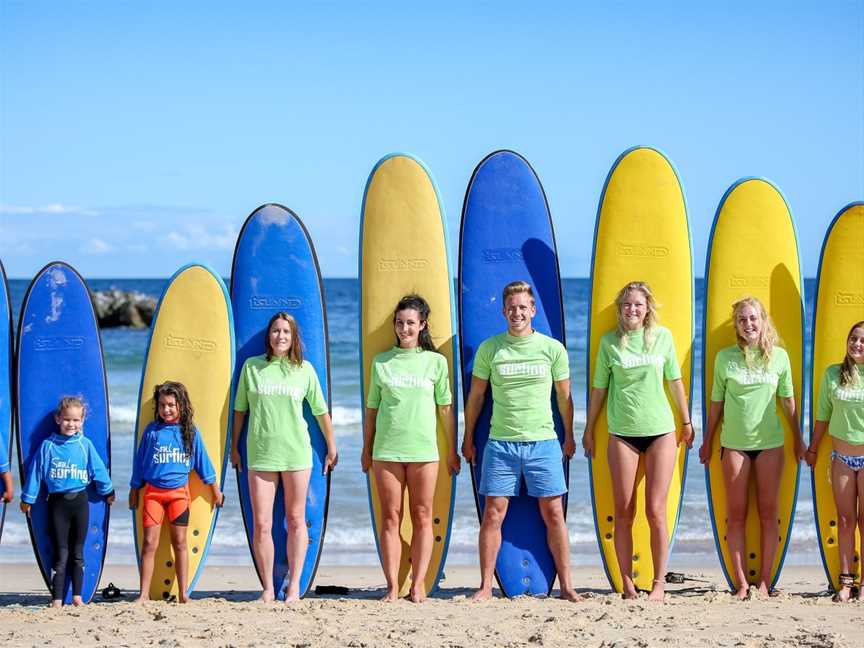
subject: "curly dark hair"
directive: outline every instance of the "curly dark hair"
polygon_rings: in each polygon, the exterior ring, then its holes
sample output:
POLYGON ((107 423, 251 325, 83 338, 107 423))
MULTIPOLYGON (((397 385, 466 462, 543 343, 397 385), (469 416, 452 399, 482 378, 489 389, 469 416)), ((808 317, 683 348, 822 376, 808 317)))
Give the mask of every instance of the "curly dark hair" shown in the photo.
POLYGON ((159 403, 160 397, 171 396, 175 398, 179 411, 179 424, 181 429, 185 450, 191 456, 196 432, 193 419, 194 411, 186 388, 181 382, 167 381, 154 387, 154 421, 165 423, 161 418, 159 412, 159 403))

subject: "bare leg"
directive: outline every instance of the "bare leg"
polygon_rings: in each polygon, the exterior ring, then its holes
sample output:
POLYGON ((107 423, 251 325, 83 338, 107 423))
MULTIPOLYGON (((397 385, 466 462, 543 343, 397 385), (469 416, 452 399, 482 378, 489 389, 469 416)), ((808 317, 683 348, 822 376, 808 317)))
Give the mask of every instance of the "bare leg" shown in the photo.
POLYGON ((410 594, 411 601, 416 603, 423 602, 426 598, 425 580, 431 558, 433 547, 432 509, 438 470, 438 462, 406 463, 406 472, 412 528, 411 558, 412 568, 412 584, 410 594))
POLYGON ((405 464, 396 462, 373 461, 373 469, 381 505, 381 553, 387 590, 382 602, 393 602, 398 600, 399 594, 398 572, 401 560, 401 543, 400 530, 403 511, 403 494, 407 479, 405 464))
POLYGON ((174 550, 175 560, 174 560, 178 581, 178 599, 179 603, 186 603, 188 599, 188 549, 186 540, 187 536, 187 526, 175 525, 171 524, 169 528, 172 546, 174 550))
POLYGON ((751 461, 745 453, 727 449, 723 454, 722 465, 727 504, 727 544, 732 565, 732 575, 737 589, 736 594, 737 598, 742 599, 746 598, 748 591, 748 582, 746 576, 744 564, 744 554, 746 549, 745 536, 745 529, 748 506, 748 490, 751 461))
POLYGON ((547 542, 555 564, 558 576, 560 589, 560 598, 573 602, 581 601, 582 597, 574 590, 572 586, 569 556, 569 540, 564 513, 562 496, 538 497, 539 508, 547 530, 547 542))
POLYGON ((141 551, 140 574, 140 592, 139 596, 136 600, 137 603, 142 603, 149 600, 149 592, 151 585, 155 562, 155 555, 158 548, 161 526, 144 527, 143 534, 143 545, 141 551))
POLYGON ((490 599, 492 595, 492 582, 495 564, 501 543, 501 529, 509 504, 509 497, 486 496, 483 518, 481 524, 479 536, 479 544, 481 579, 481 586, 471 599, 476 601, 490 599))
POLYGON ((668 532, 667 513, 668 493, 676 463, 678 449, 676 435, 672 432, 659 438, 647 449, 645 458, 646 488, 646 514, 650 532, 650 538, 654 576, 649 600, 663 602, 665 595, 665 578, 668 562, 668 532))
POLYGON ((618 564, 622 579, 622 598, 631 599, 638 596, 632 577, 632 559, 633 549, 632 530, 635 514, 636 477, 641 454, 624 441, 610 434, 607 453, 611 477, 615 520, 614 533, 614 543, 618 564))
MULTIPOLYGON (((855 531, 859 516, 857 502, 857 487, 856 473, 847 466, 840 460, 834 459, 832 463, 831 472, 832 488, 838 513, 838 544, 840 563, 840 573, 850 573, 854 551, 855 531)), ((851 594, 851 588, 847 586, 841 586, 837 593, 837 600, 843 602, 848 601, 851 594)))
POLYGON ((253 543, 256 564, 263 584, 263 590, 259 600, 266 602, 271 602, 275 599, 273 579, 274 547, 272 537, 272 523, 274 502, 280 473, 249 470, 248 476, 254 528, 253 543))
POLYGON ((311 474, 311 469, 295 471, 288 471, 280 473, 283 486, 287 528, 287 557, 289 568, 289 581, 285 601, 290 602, 298 601, 300 597, 300 581, 309 543, 308 529, 306 525, 305 511, 308 488, 311 474))
POLYGON ((779 527, 778 520, 778 503, 780 483, 785 458, 783 447, 763 451, 755 460, 755 467, 757 490, 757 505, 759 512, 761 539, 761 552, 760 577, 758 587, 760 595, 768 596, 770 592, 772 570, 778 548, 779 527))

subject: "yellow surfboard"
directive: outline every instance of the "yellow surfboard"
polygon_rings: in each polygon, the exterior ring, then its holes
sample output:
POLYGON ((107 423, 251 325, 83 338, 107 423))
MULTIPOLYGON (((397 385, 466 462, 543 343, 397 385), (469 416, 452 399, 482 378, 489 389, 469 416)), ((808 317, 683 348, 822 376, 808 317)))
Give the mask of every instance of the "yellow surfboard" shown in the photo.
MULTIPOLYGON (((368 181, 364 198, 360 236, 361 322, 361 353, 362 393, 364 412, 373 357, 394 346, 393 309, 401 298, 410 293, 419 294, 428 301, 431 311, 429 325, 435 346, 447 358, 454 404, 457 397, 454 362, 455 336, 455 315, 444 212, 434 183, 423 164, 409 155, 397 154, 383 158, 374 168, 368 181)), ((433 506, 433 553, 424 584, 427 594, 436 587, 442 574, 449 541, 456 480, 448 474, 446 461, 452 442, 439 420, 437 432, 440 462, 433 506)), ((400 533, 402 540, 401 562, 399 572, 400 596, 406 596, 411 585, 409 556, 412 531, 406 488, 403 518, 400 533)), ((376 542, 380 548, 381 511, 375 480, 371 470, 368 474, 369 496, 376 542)))
MULTIPOLYGON (((600 338, 618 325, 614 299, 624 285, 632 281, 644 281, 651 287, 659 305, 659 322, 672 332, 686 393, 690 395, 693 328, 693 282, 691 249, 686 206, 680 182, 672 165, 661 153, 651 148, 638 147, 627 151, 613 165, 601 198, 596 227, 592 275, 588 392, 593 377, 600 338)), ((605 404, 595 428, 595 458, 589 463, 595 526, 604 566, 609 582, 616 591, 622 591, 622 581, 614 546, 614 508, 607 452, 609 436, 605 404)), ((663 578, 665 574, 655 575, 650 546, 650 534, 645 511, 644 458, 637 476, 637 508, 633 531, 633 578, 637 588, 650 591, 654 577, 663 578)), ((667 516, 670 545, 676 529, 685 480, 687 448, 681 444, 667 500, 667 516)), ((676 427, 680 430, 680 418, 671 396, 669 401, 676 418, 676 427)))
MULTIPOLYGON (((827 231, 820 259, 813 330, 811 374, 810 431, 812 435, 822 379, 827 366, 843 362, 849 329, 856 322, 864 320, 864 201, 847 205, 837 216, 827 231)), ((839 589, 840 560, 837 534, 838 526, 838 515, 833 495, 831 477, 831 441, 827 434, 819 446, 817 462, 811 473, 815 516, 823 563, 829 582, 834 589, 839 589)), ((855 561, 851 569, 860 583, 861 569, 861 539, 856 531, 855 561)))
MULTIPOLYGON (((234 358, 233 318, 227 292, 220 278, 211 270, 199 264, 182 267, 170 280, 154 315, 139 395, 138 416, 135 450, 146 426, 154 420, 155 406, 153 395, 155 386, 169 380, 183 383, 187 388, 194 411, 194 421, 216 472, 220 485, 224 483, 231 404, 230 397, 234 358)), ((188 478, 192 500, 187 535, 189 578, 189 593, 193 591, 202 571, 219 511, 213 505, 210 487, 203 484, 194 470, 188 478)), ((163 524, 155 562, 154 574, 149 594, 152 600, 166 599, 179 593, 168 524, 163 524)), ((139 561, 143 538, 142 509, 140 504, 134 514, 136 550, 139 561)))
MULTIPOLYGON (((766 180, 750 178, 736 182, 723 197, 715 218, 706 264, 706 299, 703 328, 703 429, 707 420, 716 354, 721 349, 736 344, 736 336, 731 317, 732 303, 746 296, 756 297, 764 304, 776 327, 791 364, 795 399, 800 419, 803 371, 803 316, 802 287, 797 240, 789 208, 779 190, 766 180)), ((779 526, 778 549, 772 570, 771 588, 776 585, 786 553, 796 505, 799 465, 794 455, 794 436, 778 404, 777 409, 786 435, 784 468, 779 489, 779 526)), ((726 499, 720 453, 720 429, 714 435, 710 462, 706 470, 709 505, 716 546, 729 587, 735 588, 726 538, 726 499)), ((751 477, 746 532, 745 570, 749 584, 757 584, 760 561, 760 531, 756 501, 755 479, 751 477)))

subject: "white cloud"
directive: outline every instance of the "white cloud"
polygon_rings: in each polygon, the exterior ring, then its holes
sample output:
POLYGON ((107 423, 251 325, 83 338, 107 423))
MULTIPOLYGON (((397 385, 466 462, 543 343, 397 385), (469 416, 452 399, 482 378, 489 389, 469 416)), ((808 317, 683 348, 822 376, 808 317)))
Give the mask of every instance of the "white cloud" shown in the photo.
POLYGON ((74 215, 93 216, 98 215, 98 211, 72 206, 64 205, 60 203, 53 203, 43 206, 21 206, 0 204, 0 214, 11 215, 74 215))
POLYGON ((104 254, 113 251, 113 247, 102 239, 98 238, 92 238, 84 243, 81 248, 81 251, 88 254, 104 254))
POLYGON ((188 224, 181 231, 175 230, 168 233, 165 237, 166 244, 179 250, 200 250, 204 249, 227 250, 233 250, 237 237, 237 230, 232 224, 226 224, 216 231, 211 231, 199 224, 188 224))

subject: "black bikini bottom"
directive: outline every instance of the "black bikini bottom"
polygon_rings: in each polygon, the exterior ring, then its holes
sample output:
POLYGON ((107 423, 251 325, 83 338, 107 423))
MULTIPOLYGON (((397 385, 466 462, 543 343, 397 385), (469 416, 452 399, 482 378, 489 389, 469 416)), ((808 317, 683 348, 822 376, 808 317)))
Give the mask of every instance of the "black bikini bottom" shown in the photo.
POLYGON ((621 440, 641 454, 645 453, 655 441, 673 432, 669 432, 664 434, 649 436, 628 436, 612 434, 612 435, 621 440))
MULTIPOLYGON (((755 461, 756 459, 763 451, 761 448, 756 450, 736 450, 737 452, 741 452, 745 454, 749 457, 751 461, 755 461)), ((721 447, 721 461, 724 455, 724 454, 727 449, 725 447, 721 447)))

